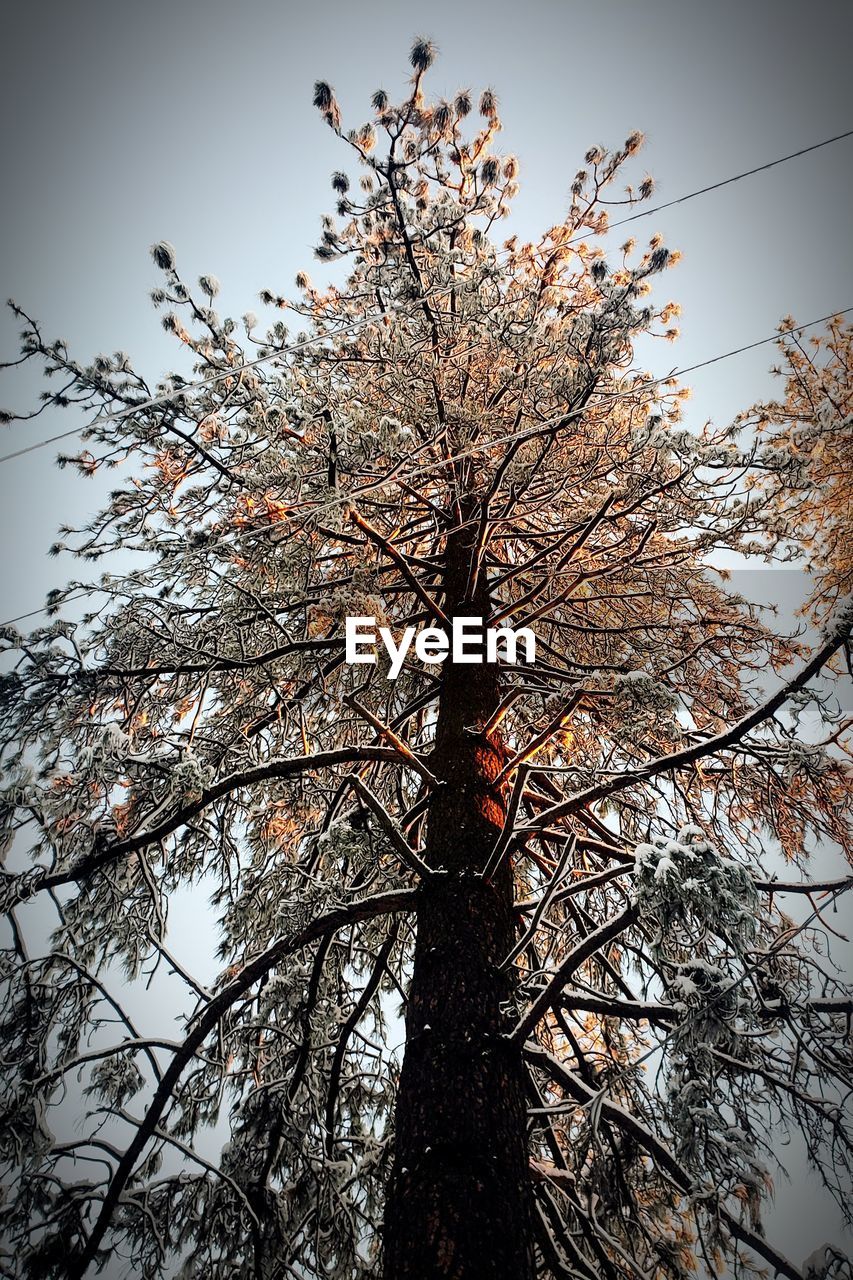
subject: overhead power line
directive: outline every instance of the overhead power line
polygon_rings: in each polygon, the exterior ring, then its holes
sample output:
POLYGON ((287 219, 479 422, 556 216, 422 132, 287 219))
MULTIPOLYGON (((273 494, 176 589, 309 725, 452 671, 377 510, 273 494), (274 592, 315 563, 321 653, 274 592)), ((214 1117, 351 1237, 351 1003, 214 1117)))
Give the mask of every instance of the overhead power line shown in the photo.
MULTIPOLYGON (((296 351, 346 332, 352 332, 375 322, 375 315, 359 319, 337 329, 335 333, 303 337, 301 341, 194 382, 188 382, 170 392, 155 396, 116 412, 99 416, 83 427, 73 428, 0 456, 0 464, 28 454, 106 423, 118 421, 149 408, 165 404, 182 395, 207 387, 296 351)), ((609 224, 608 231, 646 217, 743 180, 853 136, 851 129, 750 169, 684 194, 670 201, 642 210, 609 224)), ((589 239, 590 231, 574 236, 553 246, 551 250, 589 239)), ((415 307, 435 294, 447 290, 437 289, 417 300, 415 307)), ((410 308, 387 308, 390 313, 405 314, 410 308)))
MULTIPOLYGON (((305 519, 334 510, 368 493, 392 483, 408 481, 428 471, 443 467, 498 446, 534 437, 576 415, 577 411, 568 410, 556 417, 510 433, 474 444, 451 455, 416 466, 396 476, 392 473, 365 485, 350 493, 341 495, 324 503, 313 504, 306 510, 305 519)), ((719 354, 633 387, 632 391, 649 390, 685 374, 720 362, 778 340, 782 334, 777 331, 759 340, 719 354)), ((851 314, 853 310, 852 306, 793 327, 785 333, 798 334, 836 317, 851 314)), ((50 611, 48 606, 42 606, 3 621, 0 627, 6 627, 50 611)), ((612 392, 593 404, 584 406, 585 412, 620 398, 624 393, 612 392)), ((270 532, 278 526, 273 525, 238 535, 244 540, 270 532)), ((63 597, 62 604, 85 598, 93 592, 89 590, 81 590, 63 597)), ((207 544, 207 550, 231 541, 234 534, 207 544)))
MULTIPOLYGON (((798 158, 853 136, 853 129, 844 132, 745 171, 684 194, 671 200, 642 210, 618 220, 609 223, 602 235, 609 231, 697 198, 761 173, 798 158)), ((563 247, 589 238, 590 231, 557 243, 553 248, 563 247)))
POLYGON ((849 307, 842 310, 834 312, 802 325, 798 325, 788 330, 777 331, 772 335, 739 347, 689 366, 676 369, 670 377, 681 376, 686 374, 779 340, 787 333, 793 333, 797 334, 805 330, 827 322, 837 317, 848 315, 853 311, 853 307, 849 307))

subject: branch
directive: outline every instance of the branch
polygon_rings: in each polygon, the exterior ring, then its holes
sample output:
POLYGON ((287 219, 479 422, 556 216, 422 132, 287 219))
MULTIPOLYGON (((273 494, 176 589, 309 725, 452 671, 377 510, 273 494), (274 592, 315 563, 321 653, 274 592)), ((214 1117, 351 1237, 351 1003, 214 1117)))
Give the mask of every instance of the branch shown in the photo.
POLYGON ((347 778, 348 785, 352 788, 375 816, 384 834, 402 862, 410 869, 423 878, 429 878, 442 873, 436 872, 425 863, 416 850, 410 846, 402 833, 392 820, 379 800, 372 791, 356 773, 347 778))
POLYGON ((351 763, 370 761, 399 762, 399 751, 383 746, 361 745, 271 762, 229 776, 203 791, 198 799, 186 805, 161 823, 84 857, 67 871, 46 874, 28 883, 26 897, 38 891, 85 880, 104 865, 130 855, 165 838, 203 811, 208 805, 237 790, 271 779, 281 779, 305 772, 351 763))
POLYGON ((806 685, 845 641, 845 634, 837 632, 824 643, 791 681, 735 724, 715 736, 689 747, 658 758, 629 773, 622 773, 574 795, 567 800, 544 811, 534 820, 520 829, 518 834, 522 836, 542 830, 584 806, 648 780, 660 774, 688 766, 705 756, 717 753, 733 745, 752 729, 770 717, 796 692, 806 685))
POLYGON ((659 1022, 669 1024, 677 1022, 680 1016, 679 1011, 668 1005, 656 1002, 645 1002, 616 998, 603 993, 589 993, 572 989, 562 993, 560 1004, 568 1012, 580 1011, 593 1013, 603 1017, 617 1017, 635 1021, 659 1022))
POLYGON ((442 785, 440 781, 399 736, 361 703, 355 694, 345 696, 344 701, 373 727, 379 736, 391 744, 397 754, 431 786, 436 787, 442 785))
POLYGON ((389 541, 365 519, 351 509, 350 520, 389 555, 414 593, 434 616, 447 627, 451 626, 450 620, 441 608, 433 599, 411 571, 405 559, 389 541))
MULTIPOLYGON (((208 661, 201 663, 178 663, 124 668, 107 666, 90 669, 83 669, 78 673, 82 678, 93 679, 98 677, 125 678, 174 674, 204 674, 251 669, 277 660, 292 653, 312 652, 344 646, 344 637, 328 637, 293 641, 261 653, 239 658, 212 656, 208 661)), ((63 675, 52 677, 49 672, 45 678, 68 679, 63 675)))
POLYGON ((347 1046, 351 1035, 364 1015, 378 988, 387 962, 397 938, 397 928, 393 926, 378 955, 371 974, 359 998, 341 1029, 329 1071, 329 1082, 325 1113, 325 1147, 328 1158, 333 1159, 335 1143, 334 1130, 338 1096, 340 1088, 340 1077, 347 1046))
MULTIPOLYGON (((693 1194, 691 1179, 667 1146, 640 1121, 618 1103, 603 1099, 601 1103, 602 1111, 609 1121, 634 1138, 666 1173, 685 1196, 693 1194)), ((741 1223, 722 1204, 714 1204, 714 1211, 725 1223, 731 1234, 774 1266, 777 1274, 784 1275, 789 1280, 803 1280, 802 1274, 793 1264, 766 1241, 741 1223)), ((568 1093, 584 1106, 601 1096, 596 1091, 567 1069, 555 1058, 537 1045, 525 1044, 524 1055, 526 1059, 543 1070, 568 1093)))
POLYGON ((513 962, 526 948, 528 944, 535 935, 541 919, 554 897, 556 889, 563 878, 568 860, 574 852, 577 842, 576 836, 572 835, 567 841, 546 889, 535 906, 532 919, 528 927, 499 967, 501 970, 509 967, 513 962))
POLYGON ((756 890, 768 893, 772 895, 776 893, 797 893, 807 895, 814 893, 832 893, 835 897, 853 887, 853 875, 838 879, 819 882, 794 882, 770 880, 766 881, 755 880, 752 885, 756 890))
POLYGON ((412 890, 398 890, 379 895, 335 909, 318 918, 298 933, 282 940, 246 965, 242 972, 211 1000, 173 1057, 132 1140, 119 1163, 107 1189, 100 1212, 81 1253, 69 1260, 68 1280, 81 1280, 89 1266, 95 1259, 111 1218, 147 1142, 155 1133, 161 1116, 182 1073, 208 1034, 237 999, 284 958, 312 942, 345 926, 391 912, 414 910, 417 894, 412 890))
MULTIPOLYGON (((633 872, 633 866, 618 865, 599 872, 584 875, 566 887, 560 889, 554 895, 553 901, 558 902, 607 883, 622 876, 633 872)), ((543 899, 539 897, 524 899, 515 902, 514 909, 519 912, 527 912, 535 909, 543 899)), ((581 847, 590 843, 579 839, 576 844, 581 847)))
POLYGON ((508 1037, 511 1043, 523 1044, 527 1037, 547 1011, 558 993, 575 971, 605 945, 614 940, 637 918, 636 906, 631 906, 580 941, 558 968, 546 986, 530 1006, 508 1037))

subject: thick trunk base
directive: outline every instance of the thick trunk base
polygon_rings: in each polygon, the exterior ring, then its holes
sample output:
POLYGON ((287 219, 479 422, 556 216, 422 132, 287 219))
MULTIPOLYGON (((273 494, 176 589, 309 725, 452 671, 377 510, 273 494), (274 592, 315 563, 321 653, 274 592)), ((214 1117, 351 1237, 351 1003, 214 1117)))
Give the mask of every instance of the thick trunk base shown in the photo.
POLYGON ((428 1280, 491 1277, 495 1280, 525 1280, 533 1274, 529 1240, 525 1106, 521 1061, 502 1038, 501 1006, 509 993, 506 977, 497 974, 491 957, 508 949, 505 904, 497 903, 495 891, 478 880, 454 877, 444 886, 425 895, 421 906, 406 1055, 401 1078, 396 1119, 396 1163, 389 1194, 385 1230, 385 1280, 428 1280))
MULTIPOLYGON (((422 885, 415 956, 407 1015, 407 1039, 395 1117, 395 1162, 388 1190, 384 1230, 384 1280, 532 1280, 534 1273, 528 1182, 524 1070, 520 1053, 506 1043, 513 972, 499 968, 514 943, 512 872, 508 860, 488 884, 481 875, 505 821, 505 794, 492 786, 507 757, 499 742, 478 732, 498 702, 497 669, 486 666, 446 667, 432 769, 446 784, 433 796, 425 854, 429 866, 446 872, 422 885)), ((469 612, 482 616, 488 605, 482 600, 469 612)))

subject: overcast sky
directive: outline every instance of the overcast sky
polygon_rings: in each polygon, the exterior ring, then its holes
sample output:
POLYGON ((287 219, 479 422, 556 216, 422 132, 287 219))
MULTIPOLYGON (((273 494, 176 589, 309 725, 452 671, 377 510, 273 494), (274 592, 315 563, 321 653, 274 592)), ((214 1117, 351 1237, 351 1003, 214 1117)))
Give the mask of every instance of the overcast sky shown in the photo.
MULTIPOLYGON (((2 61, 3 289, 41 320, 45 335, 66 337, 78 357, 124 348, 151 381, 177 358, 146 298, 157 277, 147 247, 163 237, 175 244, 183 274, 216 273, 223 285, 219 311, 237 316, 258 306, 260 288, 289 292, 296 270, 307 266, 318 282, 325 272, 311 260, 321 213, 334 207, 328 176, 349 158, 311 107, 312 83, 319 76, 333 83, 349 126, 370 118, 369 95, 380 86, 399 94, 408 76, 407 52, 416 33, 433 38, 441 53, 427 84, 436 94, 493 85, 502 106, 502 149, 520 156, 522 189, 512 228, 531 236, 562 218, 572 178, 590 144, 619 145, 635 127, 648 136, 641 163, 657 178, 657 204, 853 127, 849 66, 853 9, 842 3, 680 3, 676 1, 436 0, 429 4, 335 0, 319 4, 265 0, 38 3, 6 6, 2 61)), ((853 138, 636 224, 638 237, 658 231, 685 256, 665 286, 684 307, 681 341, 655 348, 648 360, 655 373, 690 364, 768 335, 787 312, 802 322, 853 305, 849 232, 853 138)), ((74 521, 97 505, 97 488, 53 466, 56 445, 0 466, 0 534, 6 552, 0 582, 0 620, 41 604, 45 590, 75 570, 44 557, 60 520, 74 521)), ((691 421, 724 420, 769 390, 773 348, 767 347, 692 375, 691 421)), ((784 1247, 798 1260, 826 1235, 837 1235, 837 1214, 796 1189, 782 1192, 773 1219, 784 1247)), ((15 425, 0 435, 0 453, 69 428, 79 421, 66 412, 15 425)), ((20 407, 38 388, 20 377, 0 390, 0 402, 20 407)), ((14 354, 15 326, 4 318, 0 330, 3 359, 14 354)))

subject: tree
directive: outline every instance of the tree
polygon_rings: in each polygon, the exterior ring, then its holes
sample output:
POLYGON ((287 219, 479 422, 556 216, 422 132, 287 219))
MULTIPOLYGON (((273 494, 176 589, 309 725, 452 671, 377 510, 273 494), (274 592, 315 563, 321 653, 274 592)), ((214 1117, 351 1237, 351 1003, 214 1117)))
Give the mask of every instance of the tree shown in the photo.
POLYGON ((853 514, 847 461, 853 447, 853 328, 839 317, 832 318, 825 334, 812 337, 807 345, 790 317, 783 322, 778 343, 783 363, 774 371, 785 380, 785 399, 757 404, 739 419, 741 425, 759 432, 765 441, 761 487, 775 497, 778 515, 771 534, 771 549, 805 563, 815 583, 807 611, 819 621, 853 592, 851 549, 853 545, 853 514))
POLYGON ((170 244, 155 245, 165 326, 192 355, 194 380, 173 373, 152 388, 122 352, 81 365, 22 311, 23 353, 62 384, 46 401, 89 409, 88 447, 68 460, 85 475, 123 466, 127 478, 94 521, 65 540, 83 561, 121 555, 92 588, 71 582, 49 605, 91 591, 81 622, 51 621, 24 637, 7 627, 2 719, 7 769, 3 825, 14 846, 3 886, 10 925, 2 1051, 9 1069, 3 1155, 15 1170, 3 1214, 24 1273, 79 1277, 115 1253, 145 1277, 164 1274, 180 1257, 188 1275, 439 1277, 676 1277, 724 1258, 799 1276, 763 1236, 760 1207, 770 1185, 766 1118, 799 1124, 826 1183, 842 1197, 851 1144, 840 1104, 851 1080, 849 995, 809 942, 822 906, 797 927, 784 904, 846 889, 801 878, 816 838, 844 843, 851 799, 845 733, 828 692, 850 623, 839 607, 813 650, 774 634, 708 563, 715 550, 752 548, 777 530, 786 474, 744 424, 690 431, 681 424, 684 389, 635 366, 637 335, 674 336, 675 304, 652 301, 655 279, 677 259, 655 235, 644 252, 628 241, 614 266, 598 244, 611 205, 647 199, 652 180, 618 190, 643 140, 588 151, 565 216, 534 244, 494 242, 516 188, 517 161, 494 153, 500 125, 494 93, 428 102, 422 87, 434 50, 416 42, 411 87, 400 106, 377 92, 372 123, 345 133, 332 89, 318 82, 314 102, 363 172, 357 189, 336 172, 337 216, 324 219, 318 258, 342 267, 325 290, 298 276, 296 300, 263 295, 302 326, 294 339, 280 319, 262 336, 215 313, 213 277, 188 285, 170 244), (536 632, 536 660, 474 665, 406 656, 396 680, 382 651, 373 665, 346 662, 345 619, 366 616, 393 630, 475 617, 536 632), (212 984, 187 972, 167 931, 169 903, 183 891, 211 895, 222 973, 212 984), (179 1041, 138 1030, 128 994, 161 963, 186 988, 187 1020, 179 1041), (67 1142, 52 1136, 52 1117, 82 1093, 91 1101, 67 1142), (808 702, 827 723, 825 743, 800 742, 796 716, 808 702), (771 883, 767 869, 779 844, 797 871, 771 883), (37 904, 53 913, 50 943, 38 943, 37 904), (767 664, 781 677, 772 693, 761 687, 767 664))

